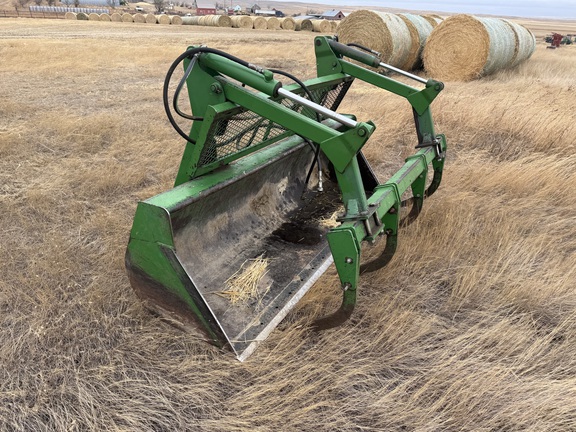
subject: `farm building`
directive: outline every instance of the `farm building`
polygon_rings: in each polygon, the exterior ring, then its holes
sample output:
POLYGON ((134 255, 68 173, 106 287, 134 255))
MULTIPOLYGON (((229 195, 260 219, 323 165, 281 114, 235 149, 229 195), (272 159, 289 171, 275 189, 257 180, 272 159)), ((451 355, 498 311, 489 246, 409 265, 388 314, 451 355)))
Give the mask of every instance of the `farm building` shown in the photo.
POLYGON ((342 11, 338 10, 330 10, 323 13, 320 18, 330 20, 339 20, 344 19, 345 15, 342 11))
POLYGON ((216 8, 215 3, 205 0, 196 0, 196 14, 199 15, 215 15, 216 13, 216 8))

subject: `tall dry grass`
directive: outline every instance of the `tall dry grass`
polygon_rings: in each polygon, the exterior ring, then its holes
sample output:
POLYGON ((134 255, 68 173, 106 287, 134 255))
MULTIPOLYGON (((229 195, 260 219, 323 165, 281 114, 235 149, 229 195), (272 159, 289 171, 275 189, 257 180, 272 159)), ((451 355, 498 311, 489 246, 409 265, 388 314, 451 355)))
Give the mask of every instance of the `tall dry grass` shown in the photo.
MULTIPOLYGON (((183 146, 164 118, 160 88, 169 63, 190 43, 204 42, 255 62, 285 69, 306 78, 313 74, 312 35, 209 29, 200 32, 158 26, 148 31, 118 23, 106 30, 100 23, 3 21, 0 30, 2 97, 0 101, 0 329, 0 430, 11 431, 408 431, 576 431, 576 298, 575 287, 576 219, 576 178, 572 113, 576 111, 572 75, 576 65, 576 50, 569 46, 552 52, 540 44, 532 59, 519 67, 469 84, 450 83, 433 105, 438 130, 448 135, 450 149, 443 186, 428 202, 419 221, 401 232, 398 254, 387 268, 361 280, 359 304, 350 322, 335 330, 313 335, 306 328, 314 317, 335 309, 340 299, 336 274, 331 269, 246 364, 169 326, 143 309, 131 290, 124 271, 123 256, 136 202, 171 187, 183 146)), ((416 143, 409 108, 405 101, 356 83, 342 110, 356 113, 361 120, 374 119, 379 128, 366 151, 382 178, 389 176, 416 143)))

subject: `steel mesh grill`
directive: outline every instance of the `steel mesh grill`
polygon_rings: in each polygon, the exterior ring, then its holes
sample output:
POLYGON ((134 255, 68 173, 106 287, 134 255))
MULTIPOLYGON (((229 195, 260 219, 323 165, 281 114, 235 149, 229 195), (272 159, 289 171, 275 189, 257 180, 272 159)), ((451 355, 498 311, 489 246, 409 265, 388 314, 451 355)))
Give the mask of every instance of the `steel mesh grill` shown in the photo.
MULTIPOLYGON (((219 161, 221 159, 234 154, 248 147, 265 142, 273 142, 289 131, 281 125, 244 108, 240 107, 214 121, 208 134, 199 162, 199 167, 219 161)), ((332 83, 326 86, 310 88, 314 101, 332 110, 336 110, 352 81, 346 81, 338 83, 332 83)), ((316 112, 286 98, 274 100, 290 109, 310 118, 316 119, 316 112)), ((305 97, 305 93, 300 89, 293 92, 305 97)))

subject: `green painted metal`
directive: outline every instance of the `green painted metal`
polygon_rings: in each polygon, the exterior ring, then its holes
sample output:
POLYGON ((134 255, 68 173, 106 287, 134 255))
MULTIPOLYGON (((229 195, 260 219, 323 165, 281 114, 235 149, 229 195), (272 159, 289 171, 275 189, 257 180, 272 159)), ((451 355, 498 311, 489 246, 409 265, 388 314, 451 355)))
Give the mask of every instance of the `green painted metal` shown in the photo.
MULTIPOLYGON (((223 346, 231 342, 214 317, 204 299, 195 292, 194 285, 179 261, 173 238, 174 224, 180 223, 176 213, 183 211, 191 200, 197 200, 212 190, 237 181, 247 172, 255 172, 272 160, 279 159, 302 143, 303 138, 317 144, 334 167, 345 210, 340 225, 328 233, 327 240, 344 291, 342 309, 351 312, 356 300, 356 291, 359 282, 362 241, 374 242, 381 236, 387 236, 392 254, 395 249, 400 221, 401 196, 408 190, 412 191, 414 205, 419 212, 425 199, 440 185, 445 158, 446 138, 435 133, 430 105, 443 88, 443 83, 429 79, 424 89, 418 89, 348 61, 347 56, 371 66, 379 64, 374 56, 337 44, 330 37, 316 37, 315 42, 318 77, 306 82, 306 86, 321 96, 354 79, 359 79, 407 100, 412 107, 418 141, 416 154, 406 159, 405 164, 386 182, 378 186, 367 196, 356 156, 377 127, 370 121, 358 122, 355 127, 346 127, 328 119, 318 123, 316 116, 279 98, 277 92, 280 84, 269 71, 249 68, 213 53, 199 53, 186 81, 193 115, 203 118, 194 122, 190 131, 191 142, 186 144, 174 188, 138 204, 126 257, 127 267, 136 290, 140 283, 143 298, 151 292, 162 297, 162 289, 177 313, 189 314, 212 342, 223 346), (228 124, 237 121, 236 135, 226 136, 228 124), (429 166, 433 172, 433 179, 426 189, 429 166)), ((301 91, 298 85, 286 86, 291 91, 301 91)))

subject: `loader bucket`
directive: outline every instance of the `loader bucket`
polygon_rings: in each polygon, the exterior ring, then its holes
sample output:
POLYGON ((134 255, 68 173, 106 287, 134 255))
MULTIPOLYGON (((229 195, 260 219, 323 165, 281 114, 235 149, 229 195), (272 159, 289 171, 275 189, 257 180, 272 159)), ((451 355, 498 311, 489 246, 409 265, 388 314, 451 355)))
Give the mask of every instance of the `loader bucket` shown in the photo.
POLYGON ((339 205, 338 191, 325 191, 320 197, 306 187, 304 181, 314 155, 313 149, 298 136, 293 136, 258 154, 257 161, 247 158, 227 167, 221 172, 209 174, 140 203, 137 210, 126 256, 126 264, 131 282, 137 293, 153 309, 183 327, 198 327, 209 340, 221 346, 230 346, 240 360, 244 360, 284 317, 333 261, 325 237, 328 227, 323 226, 323 220, 329 219, 339 205), (259 282, 256 292, 246 301, 233 302, 226 294, 227 281, 249 261, 260 256, 267 262, 266 272, 259 282))

